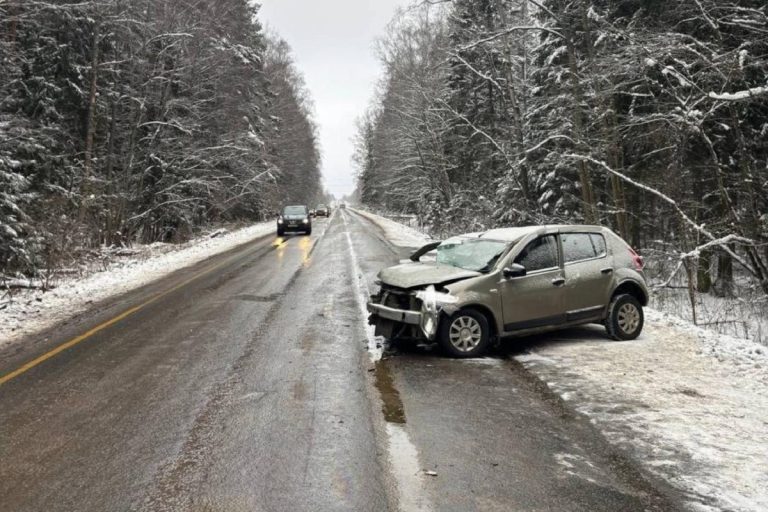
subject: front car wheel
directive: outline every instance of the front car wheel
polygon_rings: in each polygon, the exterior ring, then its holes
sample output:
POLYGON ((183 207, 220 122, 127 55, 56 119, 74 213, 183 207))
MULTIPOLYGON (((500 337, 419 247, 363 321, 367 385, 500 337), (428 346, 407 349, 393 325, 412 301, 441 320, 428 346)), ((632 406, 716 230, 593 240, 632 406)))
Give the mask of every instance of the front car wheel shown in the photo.
POLYGON ((462 358, 479 357, 486 352, 490 343, 490 328, 488 320, 483 314, 473 310, 461 310, 448 317, 443 319, 440 324, 438 335, 438 342, 446 353, 453 357, 462 358))

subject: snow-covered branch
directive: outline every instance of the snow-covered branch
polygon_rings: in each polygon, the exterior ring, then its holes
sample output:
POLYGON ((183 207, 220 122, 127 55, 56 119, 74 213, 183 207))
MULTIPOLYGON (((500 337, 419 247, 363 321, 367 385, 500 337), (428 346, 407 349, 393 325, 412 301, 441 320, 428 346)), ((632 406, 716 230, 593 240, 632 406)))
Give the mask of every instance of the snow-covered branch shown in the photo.
POLYGON ((724 101, 741 101, 751 99, 759 96, 768 95, 768 86, 763 86, 761 87, 757 87, 732 93, 721 93, 709 92, 708 97, 712 99, 724 101))
POLYGON ((627 176, 613 169, 604 162, 593 158, 587 155, 570 154, 566 154, 565 157, 588 162, 602 169, 609 174, 617 177, 623 181, 635 187, 651 194, 661 199, 673 208, 684 222, 696 232, 710 240, 709 246, 717 246, 722 250, 727 253, 746 270, 755 276, 758 276, 758 272, 744 259, 733 251, 727 244, 735 242, 739 242, 742 244, 755 245, 755 242, 735 235, 729 235, 725 237, 717 237, 709 231, 706 227, 695 222, 684 212, 677 202, 664 193, 630 178, 627 176))

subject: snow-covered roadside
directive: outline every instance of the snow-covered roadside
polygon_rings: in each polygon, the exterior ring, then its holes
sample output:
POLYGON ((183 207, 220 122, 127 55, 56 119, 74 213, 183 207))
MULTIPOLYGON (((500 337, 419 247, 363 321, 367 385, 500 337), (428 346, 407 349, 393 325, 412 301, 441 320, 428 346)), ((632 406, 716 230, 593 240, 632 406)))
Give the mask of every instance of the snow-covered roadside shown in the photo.
POLYGON ((429 236, 410 227, 364 210, 355 208, 354 212, 370 220, 382 229, 386 238, 391 243, 399 247, 420 247, 431 240, 429 236))
POLYGON ((227 233, 220 230, 180 245, 154 244, 137 248, 140 256, 114 262, 106 269, 81 278, 65 279, 57 283, 57 287, 47 292, 27 291, 14 294, 13 301, 0 310, 0 348, 15 342, 21 338, 52 326, 61 321, 86 310, 92 303, 116 296, 145 285, 181 268, 189 266, 254 239, 268 234, 274 230, 274 222, 264 222, 227 233))
POLYGON ((768 360, 763 347, 746 341, 724 339, 668 316, 649 309, 645 330, 638 340, 620 343, 608 341, 600 327, 591 326, 541 337, 531 344, 527 353, 516 358, 577 410, 588 416, 610 441, 630 453, 650 471, 684 492, 695 510, 768 511, 768 408, 768 360))
MULTIPOLYGON (((646 327, 640 339, 629 342, 614 342, 607 339, 601 326, 588 326, 520 341, 528 346, 527 353, 514 357, 576 409, 587 416, 608 440, 629 453, 649 471, 684 492, 694 511, 768 511, 768 350, 759 344, 718 334, 695 326, 679 318, 650 309, 646 313, 646 327)), ((365 216, 393 235, 392 242, 401 246, 399 232, 410 233, 410 247, 419 245, 428 239, 415 240, 419 232, 367 212, 365 216)))

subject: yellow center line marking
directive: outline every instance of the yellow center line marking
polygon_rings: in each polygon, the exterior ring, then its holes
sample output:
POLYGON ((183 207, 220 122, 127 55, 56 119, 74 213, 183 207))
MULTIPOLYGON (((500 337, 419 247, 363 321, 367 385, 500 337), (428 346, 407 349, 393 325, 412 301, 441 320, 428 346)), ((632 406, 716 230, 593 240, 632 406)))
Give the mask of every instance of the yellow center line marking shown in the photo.
POLYGON ((0 386, 15 378, 66 350, 78 344, 105 329, 117 323, 162 298, 175 291, 231 262, 232 257, 227 260, 212 267, 173 287, 152 297, 148 300, 123 312, 109 320, 70 340, 58 346, 46 353, 26 363, 19 368, 7 374, 0 377, 0 386))

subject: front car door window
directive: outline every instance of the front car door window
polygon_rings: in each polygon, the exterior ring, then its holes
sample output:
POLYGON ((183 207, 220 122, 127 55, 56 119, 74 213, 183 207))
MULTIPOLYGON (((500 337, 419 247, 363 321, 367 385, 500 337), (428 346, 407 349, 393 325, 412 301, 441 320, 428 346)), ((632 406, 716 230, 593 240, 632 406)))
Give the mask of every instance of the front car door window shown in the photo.
POLYGON ((529 242, 521 252, 514 258, 514 262, 523 265, 526 269, 526 276, 505 279, 500 283, 504 320, 504 327, 507 332, 559 324, 565 321, 562 286, 558 284, 564 275, 560 263, 558 245, 556 235, 546 235, 529 242))
POLYGON ((555 235, 548 235, 539 238, 529 243, 517 257, 514 263, 519 263, 525 267, 528 273, 559 267, 558 260, 557 243, 555 235))

